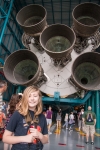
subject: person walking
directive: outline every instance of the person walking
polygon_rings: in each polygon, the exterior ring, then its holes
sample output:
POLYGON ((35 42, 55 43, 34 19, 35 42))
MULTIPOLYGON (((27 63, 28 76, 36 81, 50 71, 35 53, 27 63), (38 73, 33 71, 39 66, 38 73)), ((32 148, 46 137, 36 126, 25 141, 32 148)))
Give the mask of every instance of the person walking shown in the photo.
POLYGON ((45 116, 42 113, 42 101, 41 99, 42 95, 39 89, 35 86, 29 86, 24 90, 20 105, 18 110, 15 111, 10 119, 3 136, 3 142, 5 143, 12 144, 12 149, 10 150, 26 150, 30 149, 31 150, 35 150, 37 149, 42 150, 43 148, 43 144, 48 143, 48 135, 47 124, 45 116), (13 134, 14 132, 14 136, 13 134))
POLYGON ((88 106, 88 110, 84 112, 83 117, 82 115, 84 126, 84 131, 86 134, 86 144, 90 143, 89 142, 89 136, 91 136, 91 144, 94 145, 94 135, 95 131, 96 119, 96 114, 92 111, 92 107, 90 106, 88 106))
POLYGON ((49 131, 51 130, 50 129, 52 124, 52 113, 53 113, 51 109, 52 109, 50 105, 49 107, 49 110, 47 110, 46 115, 47 124, 48 128, 48 133, 51 134, 53 133, 49 131))
POLYGON ((60 111, 58 111, 56 120, 57 122, 57 128, 61 127, 61 109, 58 110, 60 111))
POLYGON ((83 122, 82 117, 84 113, 84 109, 80 109, 82 110, 80 111, 78 117, 78 121, 79 131, 79 133, 81 128, 83 131, 83 122))
POLYGON ((75 124, 75 122, 73 112, 71 112, 69 116, 69 126, 70 124, 69 128, 69 132, 70 130, 73 131, 73 127, 75 124))
POLYGON ((64 121, 65 121, 65 125, 64 123, 63 128, 66 126, 66 129, 68 129, 68 114, 66 113, 64 121))

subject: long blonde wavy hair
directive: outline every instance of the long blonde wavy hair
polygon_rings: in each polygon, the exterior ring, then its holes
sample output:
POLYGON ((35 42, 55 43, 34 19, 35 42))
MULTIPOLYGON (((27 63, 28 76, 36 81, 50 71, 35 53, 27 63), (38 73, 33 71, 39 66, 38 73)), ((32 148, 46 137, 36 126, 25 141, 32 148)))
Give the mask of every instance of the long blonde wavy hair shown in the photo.
POLYGON ((42 102, 41 98, 42 96, 42 95, 39 89, 37 88, 39 87, 34 86, 30 86, 28 87, 24 90, 23 95, 21 101, 21 103, 18 110, 20 114, 23 114, 21 115, 26 116, 28 113, 29 108, 28 103, 28 99, 30 94, 33 92, 37 91, 39 95, 39 101, 34 111, 34 115, 37 116, 40 114, 41 114, 42 110, 42 105, 43 107, 42 102))

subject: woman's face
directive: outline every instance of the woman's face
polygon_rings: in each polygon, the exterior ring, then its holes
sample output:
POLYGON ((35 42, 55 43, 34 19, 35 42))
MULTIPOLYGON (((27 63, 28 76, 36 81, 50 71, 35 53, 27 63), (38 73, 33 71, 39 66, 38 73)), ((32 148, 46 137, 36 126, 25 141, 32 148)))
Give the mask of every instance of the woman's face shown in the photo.
POLYGON ((39 101, 39 95, 38 91, 36 91, 29 94, 28 102, 29 108, 30 110, 34 110, 37 105, 39 101))

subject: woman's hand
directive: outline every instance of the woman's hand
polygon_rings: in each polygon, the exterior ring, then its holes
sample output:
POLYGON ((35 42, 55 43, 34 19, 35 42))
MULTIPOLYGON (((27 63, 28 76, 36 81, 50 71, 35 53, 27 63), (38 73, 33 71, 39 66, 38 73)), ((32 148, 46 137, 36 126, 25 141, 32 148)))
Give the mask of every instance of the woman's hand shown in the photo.
POLYGON ((33 143, 34 138, 35 140, 34 133, 31 133, 25 136, 25 142, 29 143, 33 143))
POLYGON ((37 129, 33 128, 30 128, 30 133, 32 133, 34 137, 35 138, 39 138, 40 133, 37 129))
POLYGON ((44 143, 48 143, 48 135, 44 135, 39 131, 37 130, 39 129, 31 128, 30 129, 30 133, 33 134, 34 139, 35 138, 40 139, 41 142, 44 143))

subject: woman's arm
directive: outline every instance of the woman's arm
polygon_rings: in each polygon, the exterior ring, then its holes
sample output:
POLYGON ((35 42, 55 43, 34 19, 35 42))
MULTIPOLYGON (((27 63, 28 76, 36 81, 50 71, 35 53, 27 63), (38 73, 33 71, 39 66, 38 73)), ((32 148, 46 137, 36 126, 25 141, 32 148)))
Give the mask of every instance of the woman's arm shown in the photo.
POLYGON ((5 121, 6 117, 5 114, 3 112, 3 118, 5 121))
POLYGON ((20 136, 13 136, 13 132, 11 132, 7 130, 4 131, 6 132, 4 132, 2 141, 5 143, 11 144, 22 143, 20 142, 32 143, 35 138, 33 137, 33 133, 29 134, 30 135, 20 136))
POLYGON ((43 144, 48 143, 48 135, 43 135, 41 132, 39 138, 43 144))

